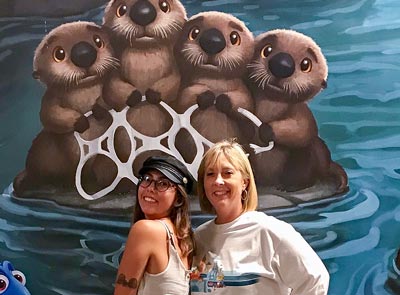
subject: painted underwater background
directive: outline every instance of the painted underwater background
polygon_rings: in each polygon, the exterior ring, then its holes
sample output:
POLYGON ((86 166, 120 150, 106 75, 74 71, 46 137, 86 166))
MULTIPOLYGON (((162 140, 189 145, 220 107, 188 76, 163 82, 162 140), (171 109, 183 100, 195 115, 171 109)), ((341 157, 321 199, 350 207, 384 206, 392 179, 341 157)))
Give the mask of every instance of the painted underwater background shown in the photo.
MULTIPOLYGON (((332 153, 332 158, 345 168, 350 180, 350 191, 343 197, 335 201, 266 212, 290 223, 303 234, 323 260, 331 275, 330 295, 391 294, 385 287, 389 259, 400 245, 400 29, 400 2, 393 0, 349 0, 327 1, 319 0, 297 1, 282 0, 256 1, 231 0, 199 1, 183 1, 189 16, 201 11, 218 10, 233 14, 243 20, 255 35, 267 30, 278 28, 294 29, 310 36, 320 45, 329 65, 328 87, 309 104, 317 120, 321 137, 325 140, 332 153)), ((130 220, 73 209, 62 208, 48 202, 36 201, 20 201, 10 198, 10 184, 17 173, 23 168, 27 152, 33 139, 40 129, 39 110, 44 87, 31 77, 33 53, 43 36, 60 24, 77 20, 90 20, 101 24, 104 6, 78 16, 63 18, 24 17, 0 19, 0 187, 4 192, 0 199, 0 260, 8 260, 27 277, 27 286, 31 294, 49 295, 58 294, 111 294, 119 259, 130 225, 130 220)), ((195 227, 211 216, 195 215, 191 218, 195 227)))

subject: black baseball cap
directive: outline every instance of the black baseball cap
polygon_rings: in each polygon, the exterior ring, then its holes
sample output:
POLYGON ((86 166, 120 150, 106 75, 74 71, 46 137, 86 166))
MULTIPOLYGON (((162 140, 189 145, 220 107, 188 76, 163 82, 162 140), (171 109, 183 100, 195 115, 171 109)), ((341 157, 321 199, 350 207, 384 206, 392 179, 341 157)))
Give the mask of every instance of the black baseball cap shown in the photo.
POLYGON ((164 156, 152 156, 148 158, 143 162, 143 166, 139 171, 139 175, 143 175, 148 171, 153 169, 158 171, 174 183, 182 185, 185 189, 187 193, 190 193, 193 185, 193 177, 184 164, 173 156, 166 155, 164 156))

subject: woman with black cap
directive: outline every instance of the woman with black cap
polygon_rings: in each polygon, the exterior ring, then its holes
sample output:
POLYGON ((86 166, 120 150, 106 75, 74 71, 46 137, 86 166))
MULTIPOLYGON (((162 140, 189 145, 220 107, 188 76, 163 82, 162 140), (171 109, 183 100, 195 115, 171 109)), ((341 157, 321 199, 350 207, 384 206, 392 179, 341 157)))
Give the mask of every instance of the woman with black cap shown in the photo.
POLYGON ((193 248, 192 232, 190 223, 188 194, 190 193, 193 182, 192 177, 186 166, 172 156, 154 156, 147 159, 140 170, 136 201, 134 212, 134 222, 131 228, 119 268, 116 281, 114 295, 130 294, 174 295, 183 295, 189 293, 189 272, 193 248))

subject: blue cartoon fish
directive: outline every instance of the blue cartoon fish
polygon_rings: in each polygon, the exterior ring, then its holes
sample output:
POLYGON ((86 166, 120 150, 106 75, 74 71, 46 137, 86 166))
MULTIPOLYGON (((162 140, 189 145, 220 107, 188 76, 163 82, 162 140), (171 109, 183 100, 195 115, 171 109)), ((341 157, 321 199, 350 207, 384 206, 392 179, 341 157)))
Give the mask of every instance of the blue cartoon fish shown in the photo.
POLYGON ((25 286, 26 280, 25 275, 21 271, 15 270, 12 264, 8 261, 3 261, 0 265, 0 295, 30 295, 30 293, 25 286))

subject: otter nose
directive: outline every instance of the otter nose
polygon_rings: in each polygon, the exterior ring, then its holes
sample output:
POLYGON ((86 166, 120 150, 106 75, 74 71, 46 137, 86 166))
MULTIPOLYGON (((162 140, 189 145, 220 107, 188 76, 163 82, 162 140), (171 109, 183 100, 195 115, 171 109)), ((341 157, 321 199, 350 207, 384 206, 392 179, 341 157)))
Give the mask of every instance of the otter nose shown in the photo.
POLYGON ((226 42, 224 37, 222 33, 218 30, 214 28, 208 30, 203 33, 199 41, 201 48, 208 54, 214 55, 222 51, 226 46, 226 42))
POLYGON ((76 44, 72 47, 71 54, 71 59, 74 64, 79 67, 87 68, 94 64, 97 58, 97 52, 95 48, 93 46, 86 42, 83 41, 76 44))
POLYGON ((286 78, 290 76, 294 73, 295 69, 295 63, 293 59, 289 54, 281 52, 272 57, 269 61, 269 68, 274 76, 281 78, 286 78))
POLYGON ((131 18, 133 22, 142 26, 146 26, 154 21, 157 15, 157 13, 154 7, 149 1, 145 0, 138 0, 132 7, 130 11, 130 18, 131 18))

